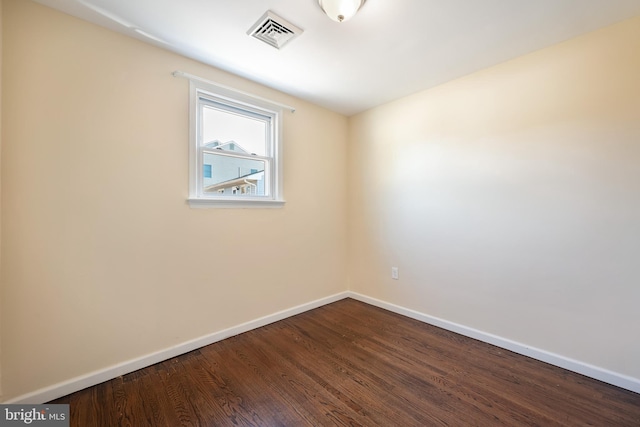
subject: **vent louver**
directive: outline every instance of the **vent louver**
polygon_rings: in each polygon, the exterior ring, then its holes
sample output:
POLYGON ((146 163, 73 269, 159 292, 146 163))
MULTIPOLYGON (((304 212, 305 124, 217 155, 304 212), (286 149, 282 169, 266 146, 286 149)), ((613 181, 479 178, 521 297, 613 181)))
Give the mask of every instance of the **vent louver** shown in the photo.
POLYGON ((304 31, 268 10, 249 30, 248 30, 247 34, 272 46, 279 49, 296 37, 304 31))

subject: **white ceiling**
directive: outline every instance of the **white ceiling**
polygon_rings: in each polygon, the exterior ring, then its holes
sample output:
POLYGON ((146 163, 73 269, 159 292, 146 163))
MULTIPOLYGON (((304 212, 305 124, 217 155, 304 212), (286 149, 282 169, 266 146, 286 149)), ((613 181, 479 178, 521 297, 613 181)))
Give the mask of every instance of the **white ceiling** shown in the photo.
POLYGON ((640 14, 640 0, 369 0, 351 21, 336 23, 325 16, 315 0, 35 0, 42 4, 220 68, 344 114, 350 115, 596 29, 640 14), (280 51, 247 35, 247 31, 268 9, 305 31, 280 51), (135 27, 165 42, 156 41, 134 31, 135 27))

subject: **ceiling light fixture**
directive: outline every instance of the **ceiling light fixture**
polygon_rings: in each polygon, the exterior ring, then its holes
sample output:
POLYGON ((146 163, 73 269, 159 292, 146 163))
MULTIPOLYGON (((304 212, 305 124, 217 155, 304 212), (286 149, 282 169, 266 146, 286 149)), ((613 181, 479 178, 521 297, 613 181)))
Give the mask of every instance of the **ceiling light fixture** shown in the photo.
POLYGON ((318 0, 319 5, 329 18, 337 22, 342 22, 352 18, 367 0, 318 0))

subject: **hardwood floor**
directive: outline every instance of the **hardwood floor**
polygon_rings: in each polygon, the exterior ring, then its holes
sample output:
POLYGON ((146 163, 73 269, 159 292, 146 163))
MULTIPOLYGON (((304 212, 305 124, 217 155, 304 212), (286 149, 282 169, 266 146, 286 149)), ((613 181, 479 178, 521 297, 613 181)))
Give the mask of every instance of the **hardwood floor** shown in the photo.
POLYGON ((59 399, 52 403, 70 403, 72 426, 366 426, 640 426, 640 395, 604 383, 350 299, 346 299, 223 341, 59 399))

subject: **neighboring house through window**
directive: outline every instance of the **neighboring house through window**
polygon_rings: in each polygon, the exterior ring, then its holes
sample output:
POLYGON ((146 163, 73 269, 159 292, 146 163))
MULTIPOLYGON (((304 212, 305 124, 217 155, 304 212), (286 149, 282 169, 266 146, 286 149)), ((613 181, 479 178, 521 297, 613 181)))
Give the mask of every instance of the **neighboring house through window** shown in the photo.
MULTIPOLYGON (((256 159, 254 154, 248 152, 238 144, 231 141, 222 144, 217 140, 205 144, 203 148, 203 192, 208 193, 217 193, 221 190, 228 190, 237 187, 253 186, 256 191, 248 192, 232 192, 232 194, 250 194, 256 196, 264 196, 267 192, 265 188, 265 161, 256 159), (246 157, 230 157, 215 150, 239 154, 246 157)), ((222 192, 228 195, 229 191, 222 192)))

